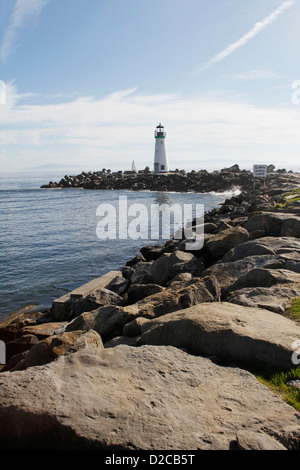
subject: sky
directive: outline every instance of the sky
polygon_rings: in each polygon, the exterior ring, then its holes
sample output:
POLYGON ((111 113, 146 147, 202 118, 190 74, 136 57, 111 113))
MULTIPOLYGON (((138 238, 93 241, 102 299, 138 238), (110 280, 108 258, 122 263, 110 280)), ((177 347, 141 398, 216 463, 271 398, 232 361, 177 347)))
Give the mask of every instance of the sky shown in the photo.
POLYGON ((142 0, 0 0, 0 174, 30 169, 61 169, 72 175, 80 171, 97 171, 105 168, 114 171, 131 169, 133 159, 138 170, 154 166, 154 130, 159 123, 164 124, 167 135, 166 145, 170 169, 201 170, 218 170, 238 163, 241 169, 251 169, 253 164, 274 164, 277 169, 284 168, 300 172, 300 31, 299 26, 300 0, 142 0))

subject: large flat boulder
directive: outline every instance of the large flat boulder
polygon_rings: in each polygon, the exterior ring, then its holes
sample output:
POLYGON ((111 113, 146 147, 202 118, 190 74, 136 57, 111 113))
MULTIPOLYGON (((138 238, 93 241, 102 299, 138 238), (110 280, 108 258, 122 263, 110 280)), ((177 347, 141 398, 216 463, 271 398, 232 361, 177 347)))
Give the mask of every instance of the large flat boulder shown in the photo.
POLYGON ((170 345, 186 349, 192 353, 206 357, 215 356, 224 361, 265 366, 273 368, 293 368, 292 356, 294 352, 293 345, 300 336, 300 326, 286 318, 267 310, 242 306, 228 303, 208 303, 194 306, 187 309, 169 314, 141 325, 142 334, 140 338, 140 344, 165 345, 170 345))
POLYGON ((125 450, 223 450, 246 448, 270 450, 287 449, 300 449, 300 415, 263 385, 251 374, 238 368, 221 367, 204 358, 190 355, 183 351, 172 347, 143 346, 138 348, 123 345, 99 351, 83 350, 67 356, 62 356, 50 364, 21 371, 1 374, 0 379, 0 440, 7 450, 30 449, 125 450))

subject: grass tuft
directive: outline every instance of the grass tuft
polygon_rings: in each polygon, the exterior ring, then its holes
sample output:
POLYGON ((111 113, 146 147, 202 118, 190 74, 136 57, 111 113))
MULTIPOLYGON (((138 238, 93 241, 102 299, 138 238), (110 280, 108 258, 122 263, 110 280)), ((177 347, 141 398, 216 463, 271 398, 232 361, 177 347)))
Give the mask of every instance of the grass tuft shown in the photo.
POLYGON ((300 322, 300 297, 293 299, 291 307, 286 310, 284 314, 284 316, 285 316, 290 319, 297 322, 300 322))
POLYGON ((272 392, 279 396, 283 400, 294 408, 298 411, 300 411, 300 389, 286 384, 292 380, 300 380, 300 367, 296 367, 287 371, 282 371, 276 372, 272 374, 264 374, 266 373, 258 374, 254 374, 259 381, 264 385, 268 387, 272 392))

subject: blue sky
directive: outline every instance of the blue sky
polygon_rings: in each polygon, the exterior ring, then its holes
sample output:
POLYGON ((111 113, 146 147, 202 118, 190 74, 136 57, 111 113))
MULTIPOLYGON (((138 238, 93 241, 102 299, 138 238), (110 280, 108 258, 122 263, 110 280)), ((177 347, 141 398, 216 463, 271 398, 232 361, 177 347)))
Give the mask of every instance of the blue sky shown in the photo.
POLYGON ((251 168, 254 163, 274 163, 277 168, 300 170, 300 35, 299 24, 300 0, 161 0, 0 0, 0 163, 2 172, 15 171, 33 167, 56 166, 72 173, 76 170, 129 169, 134 159, 138 170, 154 163, 154 130, 159 121, 165 125, 170 168, 201 169, 219 169, 237 163, 243 168, 251 168))

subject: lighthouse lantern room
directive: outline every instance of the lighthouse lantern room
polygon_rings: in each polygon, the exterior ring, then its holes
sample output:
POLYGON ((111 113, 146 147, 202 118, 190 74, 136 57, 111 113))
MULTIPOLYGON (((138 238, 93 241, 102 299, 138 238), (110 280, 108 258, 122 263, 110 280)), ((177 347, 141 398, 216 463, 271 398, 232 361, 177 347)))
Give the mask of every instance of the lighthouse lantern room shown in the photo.
POLYGON ((155 146, 154 169, 154 173, 164 173, 169 171, 168 162, 166 151, 165 141, 166 137, 166 133, 163 126, 160 124, 156 127, 155 134, 155 146))

